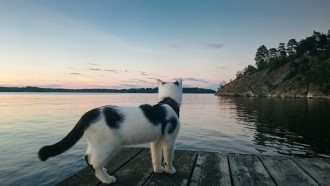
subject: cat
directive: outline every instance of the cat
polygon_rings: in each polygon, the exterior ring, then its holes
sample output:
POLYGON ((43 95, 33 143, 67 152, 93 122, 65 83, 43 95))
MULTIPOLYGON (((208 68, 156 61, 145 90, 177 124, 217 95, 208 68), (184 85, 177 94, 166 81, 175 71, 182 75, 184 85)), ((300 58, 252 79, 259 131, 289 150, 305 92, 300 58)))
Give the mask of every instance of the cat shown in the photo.
POLYGON ((39 151, 38 155, 40 160, 44 161, 51 157, 61 154, 70 148, 85 134, 88 144, 85 157, 86 162, 94 171, 96 177, 102 182, 106 184, 110 184, 116 182, 116 178, 109 175, 104 167, 118 150, 121 146, 151 142, 151 153, 153 169, 155 173, 162 173, 175 174, 176 170, 173 166, 174 147, 176 138, 180 128, 179 113, 182 100, 182 79, 178 79, 174 82, 164 82, 158 79, 157 81, 158 87, 158 103, 154 105, 145 104, 138 106, 105 106, 93 109, 85 113, 68 135, 58 142, 52 145, 42 147, 39 151), (165 169, 161 164, 162 152, 163 152, 165 169))

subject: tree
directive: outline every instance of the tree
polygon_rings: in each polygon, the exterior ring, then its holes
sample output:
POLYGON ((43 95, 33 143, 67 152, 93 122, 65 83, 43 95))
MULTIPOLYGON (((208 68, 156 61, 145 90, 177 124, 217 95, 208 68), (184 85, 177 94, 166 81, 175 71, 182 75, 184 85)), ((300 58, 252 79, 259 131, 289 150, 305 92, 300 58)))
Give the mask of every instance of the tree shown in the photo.
POLYGON ((326 35, 327 41, 327 46, 329 46, 330 44, 330 28, 328 31, 327 37, 326 35))
POLYGON ((237 71, 236 75, 236 79, 237 79, 241 78, 244 74, 244 70, 240 71, 237 71))
POLYGON ((291 56, 295 54, 296 52, 298 43, 297 42, 295 39, 290 39, 287 44, 287 52, 289 56, 291 56))
POLYGON ((300 41, 298 46, 297 49, 297 57, 301 57, 307 54, 312 55, 312 56, 316 55, 317 51, 315 45, 315 41, 314 37, 308 37, 305 39, 300 41))
POLYGON ((327 44, 327 36, 324 34, 319 32, 315 32, 314 30, 313 34, 312 38, 313 37, 315 41, 315 48, 317 52, 318 55, 319 51, 321 51, 325 49, 327 44))
POLYGON ((285 58, 286 57, 286 53, 285 44, 283 43, 279 43, 279 46, 277 50, 278 50, 278 56, 281 58, 285 58))
POLYGON ((257 50, 255 58, 256 64, 258 70, 262 70, 266 68, 268 59, 269 57, 269 52, 266 46, 265 45, 261 45, 263 46, 260 46, 257 50))
POLYGON ((245 68, 245 70, 246 68, 245 73, 248 72, 252 73, 258 70, 254 67, 255 66, 249 65, 245 68))
POLYGON ((225 83, 227 82, 224 81, 220 82, 217 92, 218 91, 219 91, 227 84, 225 83))
POLYGON ((269 51, 269 58, 277 58, 278 54, 278 53, 277 49, 273 48, 270 48, 269 51))

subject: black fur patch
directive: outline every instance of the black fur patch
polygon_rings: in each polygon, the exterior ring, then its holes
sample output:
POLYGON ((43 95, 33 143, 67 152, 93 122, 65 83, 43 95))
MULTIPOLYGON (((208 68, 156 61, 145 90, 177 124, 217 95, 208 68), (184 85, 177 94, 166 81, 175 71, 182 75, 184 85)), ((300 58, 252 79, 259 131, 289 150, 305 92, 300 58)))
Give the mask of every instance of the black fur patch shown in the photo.
POLYGON ((172 106, 172 108, 176 113, 179 118, 179 116, 180 108, 178 104, 172 99, 168 97, 165 98, 165 99, 159 102, 159 104, 168 104, 171 108, 172 106))
POLYGON ((166 110, 161 104, 157 104, 152 106, 147 104, 143 104, 145 105, 141 105, 140 108, 143 112, 145 116, 152 124, 157 125, 161 124, 162 126, 162 134, 164 134, 164 131, 167 123, 166 120, 166 110))
POLYGON ((117 111, 114 107, 105 107, 104 106, 103 111, 107 125, 111 128, 114 129, 119 129, 120 127, 120 123, 124 120, 124 116, 117 111))
POLYGON ((84 127, 84 129, 87 129, 91 124, 96 122, 98 121, 100 117, 100 113, 99 108, 98 108, 91 110, 85 113, 81 118, 78 123, 78 124, 81 123, 84 127))
POLYGON ((170 124, 168 132, 170 134, 176 129, 178 122, 178 120, 174 117, 170 118, 168 121, 170 124))

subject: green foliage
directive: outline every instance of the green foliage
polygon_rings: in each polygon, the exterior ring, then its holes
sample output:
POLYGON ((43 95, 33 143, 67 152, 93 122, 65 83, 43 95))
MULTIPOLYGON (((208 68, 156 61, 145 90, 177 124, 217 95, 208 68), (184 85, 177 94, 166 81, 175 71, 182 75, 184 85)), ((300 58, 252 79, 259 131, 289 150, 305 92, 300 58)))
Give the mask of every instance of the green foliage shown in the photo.
POLYGON ((219 85, 217 92, 219 92, 222 88, 226 86, 226 82, 224 81, 222 81, 219 85))
POLYGON ((257 70, 254 66, 250 65, 249 65, 246 67, 241 71, 238 71, 236 74, 236 79, 239 79, 240 78, 247 73, 253 73, 257 71, 257 70))
POLYGON ((272 83, 267 80, 266 82, 265 80, 265 83, 267 86, 269 90, 273 90, 277 88, 277 86, 272 84, 272 83))
POLYGON ((297 60, 294 62, 290 64, 290 71, 288 75, 287 75, 285 79, 289 79, 295 76, 300 73, 307 73, 307 72, 310 68, 310 62, 308 58, 303 58, 299 60, 297 60))
POLYGON ((325 60, 327 61, 318 61, 312 64, 311 68, 310 69, 310 73, 309 71, 308 77, 309 81, 316 84, 324 84, 322 83, 330 84, 330 60, 325 60))
MULTIPOLYGON (((314 31, 312 36, 306 38, 298 42, 294 39, 290 39, 287 43, 279 43, 278 48, 270 48, 269 51, 265 45, 261 45, 257 50, 255 57, 255 62, 256 67, 249 65, 242 70, 236 73, 236 78, 239 79, 247 73, 252 73, 266 69, 272 71, 277 69, 286 64, 290 63, 290 73, 283 79, 286 80, 292 78, 298 74, 302 74, 306 79, 309 83, 313 83, 323 89, 325 93, 330 94, 330 29, 326 35, 319 32, 314 31)), ((278 88, 269 82, 265 82, 269 89, 272 90, 278 88)))
POLYGON ((287 44, 287 45, 286 49, 289 56, 290 56, 294 55, 297 49, 297 45, 298 45, 297 41, 294 39, 290 39, 287 44))
POLYGON ((306 38, 298 42, 294 39, 290 39, 287 44, 283 43, 279 43, 278 49, 272 48, 268 50, 265 45, 260 46, 257 50, 255 58, 257 69, 258 71, 266 69, 275 70, 285 64, 293 61, 300 58, 304 58, 306 56, 311 56, 322 55, 320 56, 323 60, 329 58, 330 54, 329 48, 330 46, 330 29, 327 35, 322 33, 314 31, 312 36, 306 38))
POLYGON ((250 72, 248 73, 253 73, 257 71, 257 70, 254 66, 250 65, 249 64, 246 68, 245 73, 250 72))
POLYGON ((260 46, 257 50, 256 56, 255 57, 256 65, 259 71, 260 70, 265 69, 267 66, 267 61, 269 57, 269 52, 266 46, 265 45, 261 45, 263 46, 260 46))

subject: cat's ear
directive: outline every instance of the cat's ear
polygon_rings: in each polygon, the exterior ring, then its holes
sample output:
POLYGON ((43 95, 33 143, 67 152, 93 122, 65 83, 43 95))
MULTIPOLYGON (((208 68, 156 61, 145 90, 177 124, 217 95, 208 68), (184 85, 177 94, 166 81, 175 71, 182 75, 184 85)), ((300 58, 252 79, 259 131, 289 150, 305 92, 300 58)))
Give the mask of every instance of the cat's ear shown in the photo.
POLYGON ((183 79, 180 78, 176 79, 176 80, 175 84, 179 86, 180 85, 182 85, 182 80, 183 79))
POLYGON ((158 86, 161 86, 164 82, 162 80, 158 79, 157 78, 157 82, 158 86))

